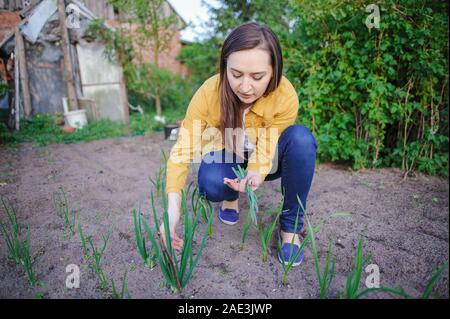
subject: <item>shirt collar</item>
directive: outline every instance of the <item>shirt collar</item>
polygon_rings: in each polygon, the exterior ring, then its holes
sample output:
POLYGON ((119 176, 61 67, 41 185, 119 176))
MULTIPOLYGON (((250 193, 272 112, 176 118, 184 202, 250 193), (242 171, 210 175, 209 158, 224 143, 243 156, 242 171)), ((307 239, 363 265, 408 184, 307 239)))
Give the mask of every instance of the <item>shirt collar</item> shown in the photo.
POLYGON ((255 104, 251 109, 251 111, 257 114, 262 117, 264 113, 264 104, 262 100, 264 100, 264 97, 260 97, 255 103, 255 104))

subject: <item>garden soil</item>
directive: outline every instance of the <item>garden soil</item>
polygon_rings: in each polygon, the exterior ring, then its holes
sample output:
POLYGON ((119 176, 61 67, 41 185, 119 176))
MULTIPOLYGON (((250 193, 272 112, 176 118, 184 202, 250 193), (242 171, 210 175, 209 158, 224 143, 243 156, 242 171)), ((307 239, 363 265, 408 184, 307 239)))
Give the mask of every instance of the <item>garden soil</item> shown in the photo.
MULTIPOLYGON (((8 197, 16 210, 20 225, 24 228, 29 227, 34 268, 41 283, 38 287, 30 287, 25 276, 18 266, 9 261, 5 241, 0 238, 0 298, 110 298, 109 291, 100 291, 95 275, 85 262, 78 233, 71 236, 65 228, 62 218, 57 215, 53 202, 53 195, 60 187, 64 188, 71 209, 80 211, 80 221, 86 234, 92 236, 99 247, 102 235, 113 229, 102 262, 105 274, 119 283, 125 270, 129 270, 127 285, 132 298, 301 298, 318 298, 319 292, 312 255, 308 246, 303 264, 298 268, 293 268, 287 276, 287 286, 282 285, 283 269, 277 258, 275 239, 272 240, 267 262, 262 264, 257 229, 250 229, 244 249, 240 247, 244 217, 234 226, 222 224, 217 217, 218 203, 213 203, 215 214, 212 238, 208 238, 202 256, 191 280, 180 294, 173 294, 163 283, 163 278, 158 266, 151 269, 144 267, 135 243, 133 220, 133 209, 139 207, 145 218, 152 224, 150 198, 152 187, 149 178, 155 176, 162 163, 160 149, 168 154, 174 142, 164 140, 162 133, 148 136, 128 137, 67 144, 57 144, 41 147, 23 143, 14 148, 0 148, 0 195, 8 197), (66 268, 70 263, 80 267, 80 288, 66 288, 66 268)), ((381 286, 400 287, 415 297, 422 294, 435 269, 449 259, 449 180, 418 173, 404 179, 401 170, 393 168, 353 171, 347 166, 323 163, 317 166, 307 204, 307 211, 314 226, 322 220, 328 221, 317 234, 319 257, 323 266, 330 242, 335 259, 335 278, 328 297, 335 298, 345 287, 346 277, 353 268, 357 244, 360 238, 364 238, 364 256, 371 256, 369 263, 378 266, 381 286), (335 212, 350 212, 350 217, 329 217, 335 212)), ((276 208, 281 198, 279 180, 264 183, 257 192, 260 210, 276 208)), ((433 298, 449 298, 448 269, 434 288, 433 298)), ((195 240, 198 247, 205 229, 205 224, 200 224, 195 240)), ((248 203, 245 196, 241 196, 240 207, 242 215, 248 211, 248 203)), ((187 182, 196 181, 196 166, 192 165, 187 182)), ((373 298, 394 298, 386 292, 367 296, 373 298)), ((363 290, 367 278, 371 273, 364 272, 360 283, 363 290)), ((0 217, 5 220, 5 212, 0 207, 0 217)))

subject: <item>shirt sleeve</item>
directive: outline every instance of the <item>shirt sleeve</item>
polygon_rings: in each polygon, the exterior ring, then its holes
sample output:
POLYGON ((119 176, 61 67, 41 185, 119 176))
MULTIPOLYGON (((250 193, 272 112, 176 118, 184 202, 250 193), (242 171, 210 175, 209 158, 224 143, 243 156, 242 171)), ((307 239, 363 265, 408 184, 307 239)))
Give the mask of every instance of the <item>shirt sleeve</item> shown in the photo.
POLYGON ((202 134, 206 127, 207 111, 207 102, 205 96, 204 87, 202 86, 196 92, 190 102, 180 128, 178 138, 171 150, 167 164, 166 179, 166 193, 175 192, 181 195, 181 192, 186 182, 190 164, 194 158, 201 159, 201 144, 202 134))

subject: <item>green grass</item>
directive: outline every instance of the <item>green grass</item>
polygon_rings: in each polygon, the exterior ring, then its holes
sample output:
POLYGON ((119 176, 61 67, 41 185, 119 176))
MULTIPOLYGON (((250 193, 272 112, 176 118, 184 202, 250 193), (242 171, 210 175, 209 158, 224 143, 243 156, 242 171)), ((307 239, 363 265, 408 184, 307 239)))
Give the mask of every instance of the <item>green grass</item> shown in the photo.
POLYGON ((78 228, 80 236, 81 243, 85 257, 86 261, 94 272, 98 279, 101 290, 106 290, 109 286, 109 281, 102 268, 101 261, 103 256, 113 229, 113 227, 109 230, 106 236, 102 234, 103 243, 98 247, 93 243, 92 236, 85 236, 84 232, 80 223, 78 223, 78 228))
POLYGON ((37 274, 34 272, 33 268, 33 264, 34 260, 31 258, 30 253, 30 233, 28 228, 27 231, 27 235, 26 239, 22 242, 21 249, 21 261, 20 259, 22 269, 26 274, 28 278, 28 281, 31 286, 35 286, 38 282, 37 274))
POLYGON ((119 292, 116 287, 114 280, 114 279, 111 278, 111 283, 112 295, 113 299, 123 299, 126 297, 130 299, 131 299, 131 295, 128 290, 127 287, 127 278, 128 270, 126 270, 122 278, 122 280, 121 291, 119 292))
MULTIPOLYGON (((189 183, 189 184, 186 191, 186 195, 187 199, 189 196, 191 199, 191 206, 193 214, 197 214, 200 202, 199 203, 200 196, 198 188, 198 186, 194 184, 193 180, 192 182, 189 183), (191 188, 192 190, 192 195, 191 192, 191 188)), ((181 211, 180 217, 183 217, 183 211, 181 211)))
MULTIPOLYGON (((293 249, 294 237, 292 238, 291 245, 291 249, 289 255, 289 256, 293 256, 289 261, 286 265, 285 263, 286 261, 283 254, 281 254, 282 263, 283 271, 284 269, 283 279, 282 281, 283 285, 287 285, 287 277, 295 261, 298 257, 306 245, 311 239, 312 233, 308 233, 308 235, 301 242, 298 250, 296 254, 294 256, 293 253, 293 249)), ((299 218, 299 214, 298 213, 295 221, 294 228, 296 231, 298 227, 299 218)), ((281 239, 279 235, 279 237, 277 242, 278 248, 278 250, 281 251, 282 247, 281 239)), ((322 225, 323 224, 320 224, 315 227, 314 232, 315 233, 319 230, 322 225)))
POLYGON ((80 215, 78 212, 77 217, 78 232, 80 236, 80 239, 83 251, 84 257, 86 261, 89 261, 90 257, 89 256, 89 249, 87 245, 88 241, 86 236, 85 235, 81 225, 80 219, 80 215))
MULTIPOLYGON (((247 180, 245 187, 246 193, 248 200, 249 206, 249 210, 246 217, 244 222, 243 231, 241 239, 241 249, 243 249, 249 231, 252 224, 258 227, 257 214, 259 210, 258 205, 258 201, 255 193, 249 185, 247 180)), ((237 169, 232 166, 232 169, 237 178, 241 180, 246 177, 246 171, 238 164, 237 169)))
MULTIPOLYGON (((191 201, 191 208, 195 218, 197 214, 200 214, 205 224, 208 225, 208 234, 211 238, 213 234, 213 222, 209 219, 214 217, 213 208, 209 201, 207 200, 205 196, 199 193, 198 184, 197 186, 192 180, 188 185, 185 193, 186 195, 186 199, 190 197, 191 201)), ((181 210, 180 218, 184 216, 184 212, 181 210)))
MULTIPOLYGON (((249 187, 248 182, 247 180, 246 187, 246 193, 248 198, 249 206, 249 210, 248 214, 249 214, 254 225, 257 225, 257 220, 256 215, 259 211, 257 198, 254 192, 250 186, 249 187)), ((238 179, 243 180, 246 176, 246 170, 245 170, 239 165, 238 165, 236 170, 233 166, 232 169, 238 179)))
POLYGON ((101 245, 97 247, 94 243, 91 236, 86 236, 80 223, 79 214, 77 214, 78 226, 78 230, 80 237, 81 244, 85 260, 90 268, 92 269, 96 276, 101 290, 105 292, 110 288, 110 296, 114 299, 118 299, 131 298, 131 295, 128 290, 127 285, 127 278, 128 270, 125 271, 122 277, 121 290, 119 291, 113 278, 109 279, 102 267, 102 259, 114 227, 114 223, 109 230, 106 235, 102 235, 102 241, 101 245))
POLYGON ((33 299, 46 299, 46 293, 44 292, 37 292, 33 294, 33 299))
MULTIPOLYGON (((328 223, 330 219, 338 217, 347 217, 351 215, 351 213, 345 212, 337 212, 330 215, 328 219, 323 219, 315 226, 308 225, 308 232, 305 238, 301 241, 300 246, 296 254, 290 260, 287 265, 284 264, 285 260, 283 254, 281 254, 283 263, 282 263, 284 271, 283 280, 283 284, 286 285, 287 281, 287 276, 292 267, 295 260, 297 259, 301 252, 306 246, 306 244, 315 239, 315 234, 322 228, 324 224, 328 223)), ((318 277, 320 285, 325 285, 321 292, 321 293, 325 295, 331 283, 329 278, 333 277, 331 274, 332 270, 328 271, 330 269, 328 268, 324 270, 324 275, 319 275, 318 277)), ((299 203, 299 209, 298 209, 294 227, 295 232, 299 233, 298 225, 299 219, 299 215, 300 208, 303 210, 305 218, 307 218, 307 212, 297 194, 297 199, 299 203)), ((294 255, 293 254, 293 245, 294 238, 292 238, 290 256, 294 255)), ((281 250, 281 238, 278 238, 277 245, 278 243, 278 249, 281 250)), ((320 274, 320 271, 318 271, 318 259, 315 264, 316 270, 316 274, 320 274)), ((317 255, 317 250, 315 246, 315 241, 314 242, 314 248, 317 255)), ((331 255, 328 256, 331 258, 331 255)))
POLYGON ((147 247, 146 243, 145 238, 142 233, 142 225, 140 207, 139 211, 133 210, 133 215, 135 235, 136 244, 145 266, 149 268, 152 268, 156 265, 155 260, 156 256, 149 251, 150 247, 147 247))
MULTIPOLYGON (((359 299, 368 294, 376 292, 385 292, 394 295, 406 298, 415 298, 400 288, 394 288, 383 286, 360 290, 360 285, 364 266, 368 264, 371 258, 371 256, 364 258, 363 253, 363 239, 361 238, 358 243, 355 255, 353 270, 348 274, 345 286, 344 292, 339 292, 337 298, 343 297, 346 299, 359 299)), ((320 288, 320 299, 327 298, 335 273, 335 262, 330 243, 328 248, 326 261, 322 272, 320 266, 315 238, 315 233, 318 231, 312 227, 308 216, 305 210, 305 217, 308 227, 308 238, 311 243, 311 249, 314 260, 314 265, 320 288)), ((431 278, 427 284, 425 290, 420 298, 425 299, 429 299, 434 286, 449 266, 448 260, 442 265, 432 274, 431 278)), ((347 217, 351 213, 345 212, 337 212, 329 217, 347 217)), ((324 219, 321 224, 326 222, 324 219)))
MULTIPOLYGON (((283 265, 285 272, 282 283, 286 284, 286 277, 294 260, 300 252, 305 246, 307 242, 311 242, 311 249, 314 261, 314 266, 320 289, 319 294, 321 299, 327 298, 335 273, 335 262, 330 242, 328 247, 326 260, 322 270, 320 265, 315 238, 317 232, 328 220, 323 220, 315 227, 312 226, 307 213, 301 201, 297 196, 301 208, 303 209, 308 228, 308 234, 302 242, 299 251, 287 266, 283 265)), ((363 290, 359 290, 364 266, 369 262, 370 257, 364 259, 363 252, 363 239, 360 239, 357 246, 354 264, 354 269, 348 274, 344 291, 344 293, 338 292, 338 299, 342 296, 346 299, 358 299, 370 293, 377 292, 385 292, 406 298, 413 298, 401 288, 380 287, 374 288, 368 288, 363 290)), ((436 270, 432 276, 421 298, 429 298, 433 287, 448 266, 448 261, 436 270)), ((351 214, 347 212, 338 212, 329 216, 330 218, 339 217, 347 217, 351 214)), ((298 223, 298 214, 294 225, 296 230, 298 223)), ((279 242, 279 249, 281 249, 281 243, 279 242)))
POLYGON ((185 191, 182 192, 182 203, 184 236, 184 242, 183 247, 179 253, 173 249, 170 234, 167 201, 165 191, 165 183, 163 182, 162 204, 163 220, 163 224, 166 246, 164 243, 159 230, 160 221, 158 219, 157 210, 155 206, 153 193, 151 193, 151 200, 154 222, 154 227, 150 227, 147 222, 143 220, 144 227, 151 241, 153 250, 157 259, 166 284, 171 288, 173 292, 180 292, 187 285, 193 274, 194 270, 198 263, 205 245, 209 227, 213 220, 213 216, 208 218, 209 224, 206 225, 206 229, 201 242, 195 254, 194 251, 194 236, 197 230, 201 213, 197 212, 189 214, 185 191))
MULTIPOLYGON (((361 291, 359 288, 362 275, 363 268, 368 262, 370 258, 363 258, 363 239, 361 238, 358 242, 355 258, 353 270, 348 274, 347 278, 343 297, 346 299, 359 299, 368 294, 374 292, 386 292, 401 296, 407 298, 411 297, 402 289, 396 289, 387 287, 369 288, 365 289, 361 291)), ((342 293, 338 293, 338 297, 340 297, 342 293)))
MULTIPOLYGON (((82 129, 80 129, 73 133, 64 133, 59 126, 55 124, 54 115, 48 114, 38 114, 34 116, 29 120, 23 119, 20 124, 20 131, 9 131, 4 123, 0 121, 0 145, 11 147, 19 143, 30 142, 40 146, 44 146, 55 143, 73 143, 83 141, 89 141, 106 138, 123 137, 141 135, 148 135, 162 131, 163 127, 161 123, 154 120, 155 112, 147 112, 143 117, 138 113, 130 113, 130 123, 126 125, 117 121, 106 120, 94 121, 90 122, 82 129)), ((166 118, 166 123, 172 123, 177 119, 182 118, 184 113, 180 111, 168 111, 163 114, 166 118)))
POLYGON ((69 230, 70 234, 73 236, 75 233, 76 223, 76 219, 77 213, 71 211, 68 202, 66 195, 62 187, 57 191, 53 194, 53 199, 54 207, 59 217, 63 218, 65 228, 69 230))
POLYGON ((312 255, 313 255, 315 269, 320 288, 320 294, 319 292, 320 299, 326 298, 334 278, 335 270, 335 262, 333 256, 332 250, 332 246, 331 241, 328 247, 327 258, 322 273, 319 261, 318 252, 315 239, 315 233, 308 216, 305 212, 305 218, 307 222, 308 230, 309 235, 310 233, 312 255))
POLYGON ((207 227, 208 236, 211 238, 213 234, 213 223, 214 215, 213 208, 211 204, 206 198, 204 195, 201 195, 197 192, 196 191, 197 196, 198 204, 196 207, 196 211, 197 215, 199 213, 207 227))
POLYGON ((22 241, 20 238, 22 231, 17 219, 16 211, 7 198, 2 196, 0 198, 3 208, 6 213, 8 221, 3 221, 0 217, 0 231, 7 245, 9 253, 9 259, 20 266, 27 276, 30 285, 35 286, 38 282, 37 274, 34 272, 33 268, 34 258, 31 257, 30 252, 30 235, 29 228, 27 228, 27 232, 26 239, 22 241))
MULTIPOLYGON (((402 288, 393 288, 382 286, 374 288, 367 288, 360 291, 360 282, 364 265, 369 261, 363 258, 363 238, 359 239, 355 257, 354 268, 347 277, 345 289, 343 297, 346 299, 359 299, 366 295, 376 292, 385 292, 405 298, 411 299, 416 298, 409 294, 402 288)), ((447 268, 448 270, 449 262, 447 261, 437 269, 432 275, 423 293, 419 298, 424 299, 429 299, 433 290, 432 289, 447 268)), ((338 294, 339 298, 342 294, 338 294)))
POLYGON ((7 216, 8 221, 3 221, 0 217, 0 230, 8 248, 9 254, 8 258, 15 263, 20 264, 21 256, 21 243, 19 237, 20 231, 20 227, 17 220, 17 216, 15 210, 7 198, 2 196, 0 198, 2 205, 3 209, 7 216))
POLYGON ((359 295, 359 291, 360 281, 363 269, 363 266, 368 262, 363 260, 363 239, 361 238, 358 242, 353 270, 347 277, 345 289, 345 299, 357 299, 359 295))
POLYGON ((106 289, 108 286, 108 281, 106 276, 102 268, 101 264, 101 260, 103 256, 109 239, 112 231, 112 228, 107 234, 106 236, 102 235, 103 245, 102 243, 101 248, 96 247, 92 241, 92 237, 88 237, 88 242, 90 246, 92 254, 92 256, 93 264, 92 262, 93 269, 99 281, 101 290, 102 289, 106 289))
POLYGON ((250 214, 248 213, 245 218, 243 226, 243 230, 241 238, 241 242, 240 249, 243 250, 247 236, 252 224, 252 218, 250 214))
POLYGON ((269 247, 270 242, 276 226, 278 224, 278 220, 282 212, 283 200, 281 200, 280 207, 276 211, 274 215, 271 210, 266 211, 259 220, 258 225, 259 235, 261 248, 261 252, 262 262, 266 264, 267 258, 267 254, 269 247), (269 214, 269 218, 272 218, 272 220, 266 224, 263 219, 267 216, 267 211, 269 214))
POLYGON ((161 164, 162 164, 159 169, 157 173, 155 174, 155 178, 149 177, 150 182, 152 183, 155 189, 158 198, 160 196, 162 189, 162 180, 166 178, 166 174, 167 156, 164 151, 165 150, 161 149, 161 157, 162 155, 161 164))
POLYGON ((427 284, 427 285, 421 297, 421 299, 429 299, 433 290, 434 285, 435 285, 446 269, 448 269, 449 265, 449 261, 447 260, 444 264, 437 268, 433 274, 432 274, 431 278, 427 284))
POLYGON ((157 173, 154 175, 156 175, 155 178, 149 177, 150 182, 152 183, 155 189, 157 196, 159 197, 161 193, 162 184, 163 172, 164 172, 162 166, 157 173))

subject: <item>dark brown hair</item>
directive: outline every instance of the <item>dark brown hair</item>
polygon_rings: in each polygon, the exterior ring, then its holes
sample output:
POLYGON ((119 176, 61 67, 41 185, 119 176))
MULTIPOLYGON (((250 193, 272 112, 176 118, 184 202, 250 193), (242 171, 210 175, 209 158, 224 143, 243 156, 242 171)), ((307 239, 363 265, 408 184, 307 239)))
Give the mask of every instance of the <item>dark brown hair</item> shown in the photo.
MULTIPOLYGON (((222 47, 220 59, 220 82, 219 86, 220 106, 221 113, 220 120, 219 129, 222 134, 222 138, 225 144, 225 128, 242 128, 242 122, 243 114, 242 103, 230 87, 227 76, 227 62, 228 58, 233 52, 251 49, 258 47, 267 51, 271 58, 271 63, 273 70, 273 75, 263 96, 267 96, 278 87, 282 76, 283 61, 281 48, 277 37, 273 31, 266 26, 252 22, 241 25, 233 30, 227 37, 224 42, 222 47)), ((234 137, 232 144, 233 150, 236 150, 236 142, 234 137)))

